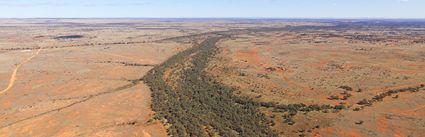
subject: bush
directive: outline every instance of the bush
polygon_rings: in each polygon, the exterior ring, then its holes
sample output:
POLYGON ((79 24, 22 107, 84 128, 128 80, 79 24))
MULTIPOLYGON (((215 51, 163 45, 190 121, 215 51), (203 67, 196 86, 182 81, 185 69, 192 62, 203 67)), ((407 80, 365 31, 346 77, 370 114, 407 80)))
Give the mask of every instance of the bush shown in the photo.
POLYGON ((351 87, 347 86, 341 86, 338 88, 344 89, 348 91, 353 91, 353 89, 351 87))

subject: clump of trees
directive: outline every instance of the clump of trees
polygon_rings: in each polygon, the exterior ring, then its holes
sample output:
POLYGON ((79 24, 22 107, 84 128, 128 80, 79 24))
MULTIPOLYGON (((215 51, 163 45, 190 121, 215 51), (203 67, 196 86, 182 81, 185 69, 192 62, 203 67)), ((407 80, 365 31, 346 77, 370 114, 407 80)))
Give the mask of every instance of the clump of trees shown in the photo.
POLYGON ((360 125, 364 123, 365 122, 361 120, 356 122, 355 123, 355 124, 360 125))
POLYGON ((339 88, 349 91, 353 91, 353 88, 352 88, 348 86, 340 86, 339 88))
POLYGON ((340 93, 341 97, 337 95, 332 95, 327 98, 330 100, 346 100, 352 96, 352 94, 347 92, 348 91, 343 91, 345 92, 340 93))
MULTIPOLYGON (((387 91, 374 96, 372 99, 363 99, 356 104, 366 106, 371 106, 376 102, 383 101, 383 99, 389 96, 391 96, 395 94, 406 92, 412 92, 412 93, 420 91, 425 89, 425 85, 423 84, 420 85, 415 87, 412 87, 404 88, 393 90, 389 90, 387 91)), ((398 98, 398 97, 399 96, 395 97, 398 98)))
POLYGON ((240 104, 253 106, 260 107, 272 108, 273 112, 284 113, 283 117, 284 121, 283 122, 289 125, 291 125, 295 124, 295 122, 292 117, 296 115, 300 112, 307 113, 312 112, 314 111, 327 113, 327 112, 331 111, 335 113, 348 108, 348 107, 343 104, 335 105, 324 104, 322 105, 315 104, 307 105, 303 103, 295 104, 280 104, 276 102, 260 102, 254 101, 251 99, 247 97, 240 97, 236 102, 240 104))

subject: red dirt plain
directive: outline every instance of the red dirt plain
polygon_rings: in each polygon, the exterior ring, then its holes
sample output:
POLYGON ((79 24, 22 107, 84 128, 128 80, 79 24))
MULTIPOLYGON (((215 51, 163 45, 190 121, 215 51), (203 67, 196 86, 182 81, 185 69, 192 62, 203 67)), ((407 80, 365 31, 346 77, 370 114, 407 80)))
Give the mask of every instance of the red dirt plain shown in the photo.
POLYGON ((192 42, 181 42, 163 39, 193 35, 216 31, 226 31, 230 29, 242 29, 260 27, 311 24, 317 23, 272 22, 268 23, 239 23, 239 21, 217 20, 129 19, 0 19, 0 136, 9 137, 34 136, 34 137, 53 136, 67 137, 68 136, 149 136, 158 137, 167 136, 166 127, 160 122, 153 119, 154 113, 151 109, 151 94, 149 89, 140 79, 154 66, 163 62, 173 55, 192 46, 192 42))
POLYGON ((386 91, 418 86, 425 83, 425 44, 411 42, 418 38, 425 38, 424 32, 413 37, 405 36, 411 31, 399 31, 393 36, 389 36, 383 32, 394 30, 387 29, 372 28, 365 30, 344 30, 344 31, 328 29, 293 31, 275 31, 264 33, 241 34, 220 43, 220 54, 216 56, 210 65, 209 72, 223 83, 239 90, 235 95, 244 96, 260 102, 276 102, 280 104, 292 104, 296 103, 313 104, 329 104, 334 105, 343 104, 349 108, 336 113, 328 112, 312 112, 305 114, 298 113, 294 118, 295 124, 291 126, 282 122, 282 113, 276 112, 269 108, 261 108, 262 112, 269 116, 275 123, 273 127, 282 136, 345 136, 352 137, 375 136, 425 136, 425 96, 423 88, 420 92, 395 94, 359 111, 353 111, 354 108, 359 107, 357 103, 363 99, 369 99, 378 94, 386 91), (352 36, 362 34, 375 35, 385 40, 379 42, 368 40, 351 39, 352 36), (341 86, 349 86, 351 90, 342 89, 341 86), (388 42, 389 37, 399 37, 388 42), (351 95, 344 99, 344 93, 351 95), (333 95, 338 99, 328 99, 333 95), (338 35, 329 37, 330 33, 338 35), (317 125, 321 128, 313 128, 317 125))
MULTIPOLYGON (((263 114, 274 124, 269 127, 281 136, 345 136, 349 137, 378 136, 425 136, 425 92, 423 87, 414 92, 403 92, 392 94, 372 103, 366 101, 390 91, 419 87, 425 83, 425 32, 423 27, 402 27, 374 26, 355 28, 325 28, 333 25, 327 21, 319 22, 281 21, 221 20, 123 19, 1 19, 0 27, 0 137, 11 137, 32 136, 36 137, 53 136, 67 137, 72 136, 148 136, 158 137, 167 136, 167 128, 171 126, 154 119, 155 113, 151 108, 151 91, 140 79, 155 66, 165 61, 170 57, 202 41, 198 38, 192 41, 166 40, 171 38, 223 31, 270 27, 278 28, 288 26, 315 26, 310 29, 302 29, 239 33, 218 42, 219 52, 209 63, 208 73, 223 84, 236 89, 234 95, 249 98, 257 102, 274 102, 278 104, 295 104, 342 105, 347 108, 337 111, 322 110, 305 113, 300 111, 292 117, 294 124, 284 123, 287 112, 279 112, 269 107, 259 107, 258 112, 263 114), (365 103, 358 103, 367 98, 365 103)), ((177 69, 169 69, 163 79, 170 85, 175 84, 177 69)))

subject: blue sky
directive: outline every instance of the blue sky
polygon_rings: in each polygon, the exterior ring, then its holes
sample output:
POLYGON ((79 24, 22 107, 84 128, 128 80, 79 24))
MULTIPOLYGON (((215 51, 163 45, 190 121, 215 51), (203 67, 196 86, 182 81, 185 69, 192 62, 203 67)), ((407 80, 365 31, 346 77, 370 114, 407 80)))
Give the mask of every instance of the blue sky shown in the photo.
POLYGON ((0 17, 5 18, 51 17, 60 17, 64 18, 79 17, 87 18, 92 17, 171 17, 179 18, 204 17, 202 18, 215 17, 273 18, 425 18, 425 0, 0 0, 0 17))

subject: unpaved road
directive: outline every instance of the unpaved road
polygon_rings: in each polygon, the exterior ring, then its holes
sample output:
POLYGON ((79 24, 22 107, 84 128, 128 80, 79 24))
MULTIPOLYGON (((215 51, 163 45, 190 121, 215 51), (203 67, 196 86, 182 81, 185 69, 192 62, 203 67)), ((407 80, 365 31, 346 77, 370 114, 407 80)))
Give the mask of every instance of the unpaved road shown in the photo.
MULTIPOLYGON (((32 136, 36 137, 55 136, 65 137, 80 136, 148 136, 158 137, 167 136, 165 127, 158 121, 150 120, 154 113, 150 108, 151 94, 149 89, 140 79, 153 66, 130 66, 115 62, 150 64, 158 64, 177 52, 176 48, 183 49, 190 44, 167 43, 152 43, 141 46, 118 47, 106 49, 94 47, 84 47, 78 50, 70 49, 47 49, 39 50, 18 65, 10 79, 9 86, 0 97, 0 137, 11 137, 32 136), (113 56, 118 52, 121 56, 113 56)), ((22 56, 22 52, 10 52, 4 57, 13 58, 22 56)), ((2 77, 4 82, 6 78, 2 77)))
POLYGON ((0 90, 0 95, 1 95, 11 89, 14 85, 16 80, 16 76, 18 71, 21 67, 21 66, 30 61, 35 57, 41 52, 41 49, 38 50, 30 57, 18 64, 17 64, 12 73, 10 78, 9 83, 7 87, 1 91, 0 90))

